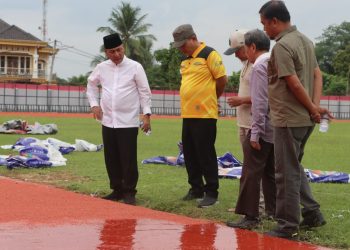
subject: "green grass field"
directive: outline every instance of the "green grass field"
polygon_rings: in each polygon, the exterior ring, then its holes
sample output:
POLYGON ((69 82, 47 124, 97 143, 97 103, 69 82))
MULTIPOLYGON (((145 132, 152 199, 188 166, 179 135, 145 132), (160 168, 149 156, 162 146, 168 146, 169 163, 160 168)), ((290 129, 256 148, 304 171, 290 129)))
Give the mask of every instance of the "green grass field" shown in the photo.
MULTIPOLYGON (((188 192, 187 176, 184 168, 161 165, 143 165, 139 163, 140 174, 137 199, 138 205, 158 210, 185 215, 196 218, 204 218, 224 223, 228 220, 234 220, 239 218, 233 213, 227 212, 227 209, 234 206, 238 194, 239 180, 220 179, 219 204, 209 208, 201 209, 196 207, 196 201, 185 202, 180 199, 188 192)), ((110 192, 103 156, 103 152, 74 152, 65 156, 68 160, 67 166, 61 167, 38 169, 17 169, 10 171, 4 167, 0 167, 0 175, 36 182, 45 183, 77 192, 100 196, 110 192)), ((327 225, 313 230, 300 232, 300 240, 334 248, 350 248, 350 184, 311 184, 314 196, 320 202, 322 211, 327 221, 327 225)), ((350 173, 350 122, 332 122, 328 133, 322 134, 316 129, 308 142, 303 162, 304 168, 339 171, 350 173)), ((181 119, 152 119, 152 136, 146 136, 140 132, 138 142, 138 162, 146 158, 162 155, 167 156, 176 156, 178 152, 177 143, 181 137, 181 119)), ((53 137, 73 144, 75 139, 83 139, 96 144, 102 143, 100 125, 91 118, 61 118, 1 115, 0 123, 13 119, 24 119, 31 123, 37 121, 43 124, 48 123, 54 123, 58 125, 59 131, 56 135, 48 136, 34 136, 43 139, 53 137)), ((228 151, 232 152, 238 159, 242 160, 242 155, 237 133, 237 128, 234 120, 223 119, 218 121, 218 132, 216 144, 217 154, 221 155, 228 151)), ((22 136, 18 135, 0 135, 0 145, 12 144, 22 136)), ((262 232, 270 229, 274 226, 274 222, 264 221, 257 231, 262 232)), ((0 149, 0 154, 9 154, 10 151, 0 149)))

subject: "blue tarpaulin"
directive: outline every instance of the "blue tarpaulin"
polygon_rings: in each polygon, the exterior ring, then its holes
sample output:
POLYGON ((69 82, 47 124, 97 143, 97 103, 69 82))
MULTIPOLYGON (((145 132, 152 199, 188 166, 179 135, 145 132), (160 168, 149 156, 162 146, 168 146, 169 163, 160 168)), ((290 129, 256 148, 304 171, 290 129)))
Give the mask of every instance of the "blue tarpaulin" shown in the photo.
MULTIPOLYGON (((242 164, 232 153, 228 152, 223 155, 217 158, 218 164, 218 169, 219 177, 224 178, 238 179, 241 177, 242 169, 242 164)), ((333 171, 325 171, 317 170, 305 169, 305 173, 307 176, 310 182, 321 183, 350 183, 350 175, 346 173, 333 171)), ((182 150, 182 143, 180 142, 178 143, 179 153, 177 157, 173 156, 158 156, 143 160, 141 164, 164 164, 174 166, 184 166, 185 164, 184 158, 182 150)))

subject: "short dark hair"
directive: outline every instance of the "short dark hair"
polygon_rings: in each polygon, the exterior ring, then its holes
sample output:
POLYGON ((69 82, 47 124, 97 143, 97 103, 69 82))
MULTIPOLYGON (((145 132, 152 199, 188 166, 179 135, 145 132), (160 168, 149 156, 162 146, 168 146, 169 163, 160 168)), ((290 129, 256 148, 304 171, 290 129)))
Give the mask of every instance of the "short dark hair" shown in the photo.
POLYGON ((254 29, 254 30, 249 31, 244 35, 245 41, 245 45, 249 46, 253 44, 255 44, 257 50, 264 51, 269 51, 270 47, 270 40, 268 36, 266 35, 264 31, 258 29, 254 29))
POLYGON ((271 0, 264 4, 259 11, 259 15, 260 14, 265 18, 270 20, 274 18, 275 18, 283 22, 290 22, 290 15, 288 10, 284 2, 283 1, 275 0, 271 0))

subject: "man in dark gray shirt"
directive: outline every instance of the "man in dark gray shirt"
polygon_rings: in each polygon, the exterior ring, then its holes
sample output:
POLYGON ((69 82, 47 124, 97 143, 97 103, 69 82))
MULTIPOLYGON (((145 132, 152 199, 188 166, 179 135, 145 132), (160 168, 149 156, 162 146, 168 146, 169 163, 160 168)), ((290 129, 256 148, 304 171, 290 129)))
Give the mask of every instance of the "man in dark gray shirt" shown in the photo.
POLYGON ((301 162, 304 152, 305 145, 314 128, 314 124, 320 121, 321 114, 329 112, 319 106, 322 88, 322 75, 317 63, 312 42, 304 35, 299 32, 290 22, 290 15, 283 1, 269 1, 261 7, 259 12, 261 21, 268 36, 277 42, 272 50, 268 71, 269 75, 269 100, 271 112, 271 121, 274 128, 275 163, 277 195, 276 204, 276 213, 277 227, 266 234, 283 238, 292 238, 297 236, 299 227, 317 227, 326 223, 320 211, 320 206, 313 197, 301 162), (304 219, 300 224, 300 203, 302 207, 302 215, 304 219))

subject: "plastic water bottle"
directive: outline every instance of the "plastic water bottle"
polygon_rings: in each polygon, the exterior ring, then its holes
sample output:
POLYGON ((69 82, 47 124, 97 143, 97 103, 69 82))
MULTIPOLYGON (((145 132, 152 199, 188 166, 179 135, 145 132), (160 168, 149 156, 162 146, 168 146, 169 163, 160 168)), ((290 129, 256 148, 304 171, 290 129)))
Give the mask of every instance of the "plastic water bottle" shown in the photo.
POLYGON ((328 114, 323 114, 321 117, 319 128, 319 131, 323 133, 327 132, 329 127, 329 118, 328 114))

